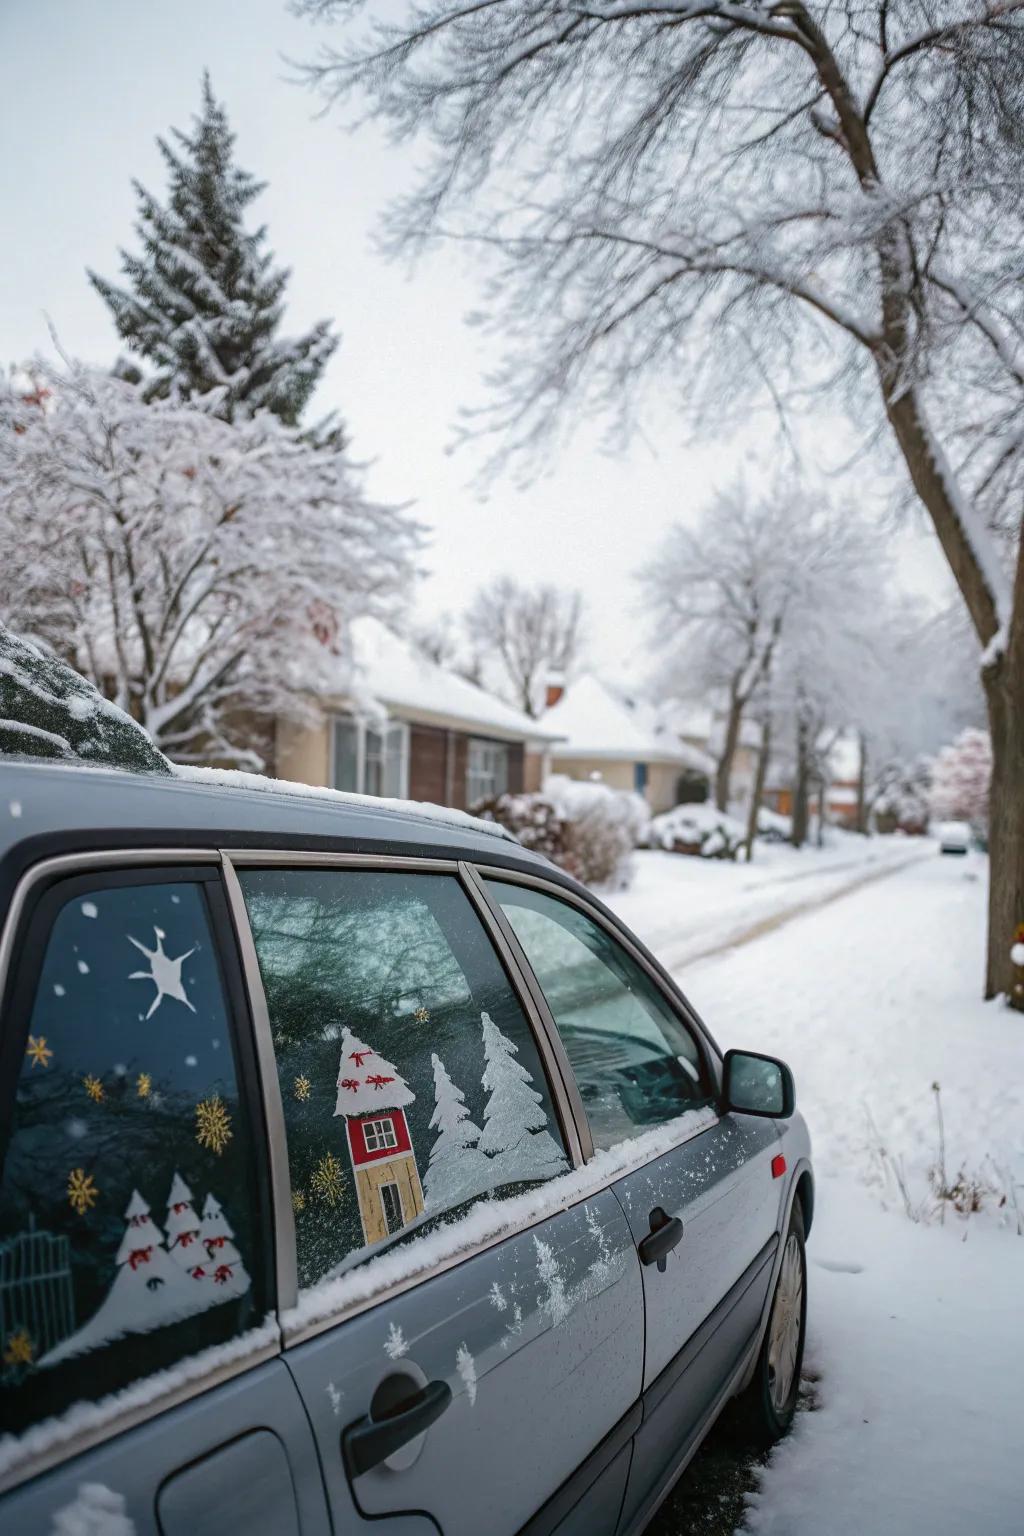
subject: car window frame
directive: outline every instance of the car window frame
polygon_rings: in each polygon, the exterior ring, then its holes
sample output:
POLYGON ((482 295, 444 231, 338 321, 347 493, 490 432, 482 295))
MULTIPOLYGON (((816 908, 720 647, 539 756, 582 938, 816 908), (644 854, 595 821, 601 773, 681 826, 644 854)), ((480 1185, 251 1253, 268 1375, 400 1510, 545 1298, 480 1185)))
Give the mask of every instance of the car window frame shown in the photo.
MULTIPOLYGON (((95 888, 166 882, 202 883, 206 889, 211 934, 223 983, 239 1091, 252 1135, 258 1217, 273 1248, 263 1247, 264 1320, 278 1316, 276 1226, 268 1160, 268 1129, 263 1089, 255 1051, 248 991, 234 932, 219 850, 208 848, 133 847, 75 852, 43 858, 21 873, 0 928, 0 1107, 13 1103, 38 984, 54 919, 46 920, 49 895, 93 878, 95 888)), ((282 1354, 280 1330, 274 1339, 155 1394, 148 1402, 128 1405, 98 1424, 83 1426, 46 1449, 28 1453, 0 1477, 0 1495, 45 1472, 259 1366, 282 1354)), ((0 1178, 14 1116, 0 1147, 0 1178)))
POLYGON ((540 1215, 440 1260, 412 1276, 375 1290, 371 1296, 341 1307, 315 1322, 299 1323, 290 1317, 299 1301, 296 1242, 285 1119, 266 994, 238 870, 256 868, 373 870, 454 877, 465 893, 497 957, 530 1030, 572 1170, 577 1171, 589 1161, 592 1144, 581 1100, 559 1037, 538 1006, 516 947, 506 941, 501 920, 483 891, 473 865, 465 859, 275 848, 221 848, 219 858, 249 997, 249 1007, 260 1070, 268 1138, 276 1240, 279 1325, 286 1350, 461 1263, 517 1232, 548 1218, 540 1215))
MULTIPOLYGON (((629 931, 598 903, 579 893, 575 888, 519 871, 511 871, 498 866, 475 865, 482 896, 492 908, 510 947, 516 950, 549 1028, 557 1035, 557 1026, 540 982, 510 922, 490 886, 491 881, 524 886, 575 908, 593 923, 607 933, 644 972, 675 1019, 692 1040, 706 1081, 710 1088, 709 1105, 720 1120, 722 1113, 722 1054, 689 1003, 667 972, 638 944, 629 931)), ((589 1146, 588 1162, 596 1155, 588 1123, 586 1133, 589 1146)), ((569 1072, 573 1070, 559 1038, 559 1044, 569 1072)), ((575 1094, 585 1121, 582 1098, 577 1087, 575 1094)), ((697 1131, 682 1136, 676 1145, 680 1145, 697 1131)))

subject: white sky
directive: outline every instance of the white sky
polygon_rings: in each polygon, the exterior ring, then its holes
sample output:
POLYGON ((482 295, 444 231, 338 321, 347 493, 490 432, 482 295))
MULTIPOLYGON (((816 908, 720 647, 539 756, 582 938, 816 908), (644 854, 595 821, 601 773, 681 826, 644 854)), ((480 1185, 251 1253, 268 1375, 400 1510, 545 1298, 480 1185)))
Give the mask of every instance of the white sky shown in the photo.
MULTIPOLYGON (((461 317, 481 303, 469 255, 446 248, 410 274, 373 252, 376 215, 412 172, 408 151, 391 150, 372 127, 350 136, 335 117, 317 118, 318 101, 289 81, 285 57, 311 56, 319 32, 288 14, 284 0, 0 0, 0 249, 0 359, 9 363, 49 349, 45 315, 50 317, 66 351, 104 365, 120 346, 106 307, 87 282, 85 267, 119 279, 118 245, 134 246, 132 177, 161 197, 166 185, 154 135, 189 125, 206 65, 236 133, 238 162, 270 184, 251 212, 267 225, 277 259, 293 269, 286 329, 297 331, 320 317, 333 316, 344 340, 310 408, 311 416, 338 407, 349 426, 356 455, 372 462, 368 487, 378 497, 411 502, 432 533, 424 564, 431 573, 416 602, 424 617, 460 609, 479 582, 501 571, 578 586, 587 596, 592 657, 604 670, 623 676, 648 667, 637 655, 644 629, 631 576, 673 520, 691 518, 712 490, 746 465, 749 479, 773 456, 772 428, 765 422, 723 442, 688 447, 668 400, 622 458, 602 453, 600 426, 580 435, 526 492, 499 482, 485 502, 469 484, 478 463, 470 452, 447 453, 459 408, 484 399, 481 374, 497 357, 461 317)), ((894 541, 893 555, 907 588, 929 595, 948 590, 933 538, 910 530, 894 541)), ((845 434, 838 423, 823 421, 806 440, 840 457, 845 434)), ((835 492, 864 495, 862 465, 835 492)))

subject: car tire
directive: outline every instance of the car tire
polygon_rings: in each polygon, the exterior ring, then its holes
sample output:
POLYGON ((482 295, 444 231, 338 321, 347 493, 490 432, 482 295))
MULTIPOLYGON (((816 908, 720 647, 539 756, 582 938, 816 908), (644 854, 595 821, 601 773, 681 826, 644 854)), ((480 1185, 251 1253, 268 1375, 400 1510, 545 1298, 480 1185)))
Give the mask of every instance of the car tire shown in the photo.
POLYGON ((766 1450, 789 1431, 795 1415, 800 1384, 806 1330, 807 1276, 804 1223, 801 1204, 798 1197, 793 1204, 767 1326, 752 1380, 736 1402, 734 1420, 736 1431, 751 1445, 766 1450))

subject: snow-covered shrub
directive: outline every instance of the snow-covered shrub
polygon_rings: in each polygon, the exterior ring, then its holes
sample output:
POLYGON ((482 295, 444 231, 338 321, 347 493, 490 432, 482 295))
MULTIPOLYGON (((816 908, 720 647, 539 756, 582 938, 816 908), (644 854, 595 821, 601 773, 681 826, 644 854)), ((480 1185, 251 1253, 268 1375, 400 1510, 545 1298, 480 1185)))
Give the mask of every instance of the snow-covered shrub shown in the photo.
POLYGON ((88 761, 133 770, 167 774, 171 767, 139 725, 60 659, 15 635, 0 622, 0 753, 60 759, 82 758, 88 761))
POLYGON ((556 861, 585 883, 622 888, 630 882, 633 850, 649 836, 650 819, 646 803, 640 795, 615 790, 600 782, 577 781, 562 775, 551 775, 545 783, 545 793, 563 822, 563 855, 556 861))
POLYGON ((869 800, 872 805, 874 824, 879 832, 890 833, 898 830, 913 834, 922 834, 927 828, 930 817, 930 802, 933 763, 930 758, 921 756, 908 763, 893 761, 884 766, 869 791, 869 800))
POLYGON ((757 824, 757 834, 760 839, 767 842, 788 843, 792 836, 792 818, 762 806, 758 809, 757 824))
POLYGON ((685 853, 707 858, 735 859, 746 838, 746 829, 739 821, 709 804, 689 804, 679 806, 654 818, 651 824, 650 840, 652 845, 670 851, 685 853))
POLYGON ((961 732, 954 742, 942 749, 935 762, 931 791, 931 808, 937 818, 964 820, 980 831, 988 828, 989 798, 992 769, 991 739, 987 731, 969 728, 961 732))
POLYGON ((550 800, 538 793, 511 794, 507 793, 486 800, 473 806, 473 814, 488 820, 492 820, 504 827, 524 846, 560 864, 565 850, 565 830, 562 818, 550 800))

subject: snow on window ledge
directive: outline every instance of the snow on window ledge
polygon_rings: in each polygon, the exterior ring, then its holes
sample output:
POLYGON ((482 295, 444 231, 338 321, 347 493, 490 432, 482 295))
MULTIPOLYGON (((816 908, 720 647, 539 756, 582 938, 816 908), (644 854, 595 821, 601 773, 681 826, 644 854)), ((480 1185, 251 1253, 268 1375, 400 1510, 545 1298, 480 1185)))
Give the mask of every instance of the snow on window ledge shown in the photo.
POLYGON ((157 1372, 95 1402, 79 1401, 61 1414, 40 1422, 19 1435, 6 1435, 0 1438, 0 1479, 4 1477, 22 1463, 46 1455, 83 1434, 93 1435, 129 1412, 147 1407, 218 1371, 280 1344, 279 1326, 272 1314, 267 1314, 262 1324, 229 1341, 187 1357, 168 1369, 157 1372))
POLYGON ((495 1239, 514 1234, 576 1204, 716 1123, 720 1116, 712 1106, 691 1110, 649 1131, 596 1153, 587 1165, 554 1178, 532 1190, 500 1200, 482 1198, 463 1215, 419 1239, 361 1263, 362 1255, 372 1250, 360 1249, 316 1284, 301 1293, 297 1305, 282 1314, 281 1321, 286 1337, 362 1304, 383 1299, 387 1293, 443 1263, 447 1263, 495 1239))

